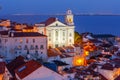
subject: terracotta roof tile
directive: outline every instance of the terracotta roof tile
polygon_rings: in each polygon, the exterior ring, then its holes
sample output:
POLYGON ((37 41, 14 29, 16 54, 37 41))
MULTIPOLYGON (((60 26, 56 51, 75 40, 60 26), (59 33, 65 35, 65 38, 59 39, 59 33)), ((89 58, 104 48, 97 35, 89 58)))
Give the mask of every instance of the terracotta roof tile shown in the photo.
POLYGON ((45 23, 46 27, 47 26, 52 23, 56 21, 56 18, 55 17, 51 17, 47 19, 45 23))
POLYGON ((21 79, 25 78, 27 76, 33 72, 37 69, 42 66, 41 64, 36 61, 32 60, 30 61, 29 61, 24 64, 16 69, 15 72, 19 77, 21 79))
POLYGON ((14 70, 20 66, 24 64, 25 64, 24 58, 21 56, 19 56, 11 62, 7 64, 7 67, 10 72, 14 77, 15 75, 14 70))
POLYGON ((47 53, 48 57, 54 57, 59 55, 61 54, 55 53, 50 49, 48 51, 48 55, 47 53))

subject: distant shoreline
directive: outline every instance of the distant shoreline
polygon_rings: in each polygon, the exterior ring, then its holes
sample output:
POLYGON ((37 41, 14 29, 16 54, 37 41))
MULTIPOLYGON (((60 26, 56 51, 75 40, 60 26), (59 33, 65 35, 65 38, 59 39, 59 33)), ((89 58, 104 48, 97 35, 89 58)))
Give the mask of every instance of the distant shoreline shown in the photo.
MULTIPOLYGON (((15 16, 65 16, 65 14, 6 14, 2 15, 2 13, 0 16, 10 16, 8 15, 12 16, 10 15, 15 16)), ((120 16, 120 14, 74 14, 74 16, 120 16)))
MULTIPOLYGON (((73 14, 76 16, 120 16, 120 14, 73 14)), ((65 14, 10 14, 12 15, 19 16, 23 16, 21 15, 25 16, 29 15, 27 16, 32 15, 30 16, 35 15, 43 15, 50 16, 48 15, 52 16, 50 15, 57 16, 65 16, 65 14)))

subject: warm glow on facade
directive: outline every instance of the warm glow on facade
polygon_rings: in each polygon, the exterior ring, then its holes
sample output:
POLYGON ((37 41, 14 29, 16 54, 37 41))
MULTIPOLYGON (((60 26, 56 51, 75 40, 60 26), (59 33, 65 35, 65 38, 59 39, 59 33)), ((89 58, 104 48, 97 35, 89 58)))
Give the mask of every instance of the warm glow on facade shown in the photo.
POLYGON ((84 51, 85 55, 88 56, 89 55, 89 51, 84 51))
POLYGON ((0 80, 3 80, 3 76, 4 75, 0 74, 0 80))
POLYGON ((85 57, 81 56, 75 56, 73 60, 73 66, 86 66, 86 61, 85 57))
POLYGON ((10 20, 5 20, 1 22, 0 25, 0 26, 9 27, 10 25, 10 20))

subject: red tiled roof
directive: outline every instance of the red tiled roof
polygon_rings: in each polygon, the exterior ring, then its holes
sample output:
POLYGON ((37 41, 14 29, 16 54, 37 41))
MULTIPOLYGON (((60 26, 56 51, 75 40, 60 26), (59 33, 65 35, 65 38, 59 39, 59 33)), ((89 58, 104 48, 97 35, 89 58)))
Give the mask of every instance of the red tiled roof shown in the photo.
POLYGON ((37 69, 42 66, 41 64, 33 60, 27 62, 26 63, 15 70, 15 72, 19 77, 21 79, 25 78, 27 76, 33 72, 37 69), (25 69, 20 70, 23 66, 24 68, 25 69), (26 67, 24 67, 24 66, 25 66, 26 67))
POLYGON ((3 74, 5 71, 5 62, 0 62, 0 74, 3 74))
POLYGON ((14 70, 20 66, 24 64, 25 64, 24 58, 21 56, 19 56, 11 62, 7 64, 7 67, 10 72, 14 77, 15 75, 14 70))
POLYGON ((50 49, 48 49, 48 54, 47 52, 48 57, 54 57, 59 55, 61 54, 56 53, 50 49))
POLYGON ((45 23, 46 27, 47 26, 52 23, 56 21, 56 18, 55 17, 51 17, 47 19, 45 23))

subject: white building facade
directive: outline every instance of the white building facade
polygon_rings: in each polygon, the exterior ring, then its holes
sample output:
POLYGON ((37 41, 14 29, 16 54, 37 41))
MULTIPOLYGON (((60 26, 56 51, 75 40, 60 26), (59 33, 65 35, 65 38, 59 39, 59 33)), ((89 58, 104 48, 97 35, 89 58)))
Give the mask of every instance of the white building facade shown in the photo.
POLYGON ((0 55, 4 56, 5 58, 9 60, 13 59, 18 56, 21 55, 25 57, 28 54, 35 56, 39 58, 46 59, 47 57, 47 37, 39 33, 31 32, 16 32, 2 31, 0 35, 0 55))
POLYGON ((47 46, 48 48, 53 47, 51 48, 59 47, 70 46, 74 44, 74 28, 75 28, 73 20, 73 15, 71 10, 68 10, 65 16, 65 21, 64 23, 60 22, 57 18, 52 17, 45 21, 46 22, 42 22, 39 24, 35 24, 36 27, 37 25, 38 32, 43 34, 46 35, 47 35, 48 39, 47 37, 48 42, 47 46))

